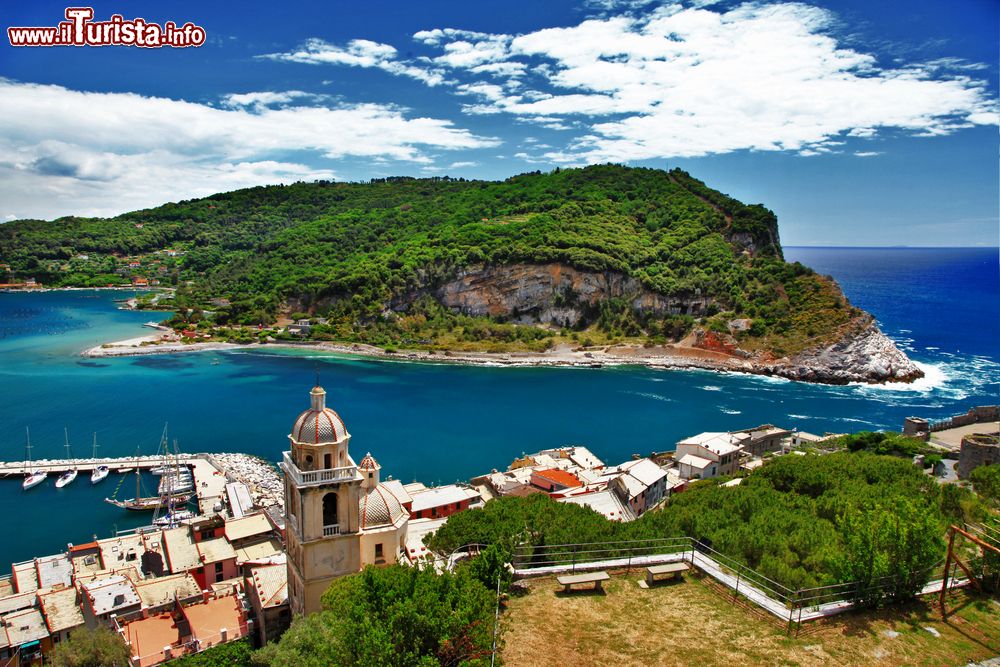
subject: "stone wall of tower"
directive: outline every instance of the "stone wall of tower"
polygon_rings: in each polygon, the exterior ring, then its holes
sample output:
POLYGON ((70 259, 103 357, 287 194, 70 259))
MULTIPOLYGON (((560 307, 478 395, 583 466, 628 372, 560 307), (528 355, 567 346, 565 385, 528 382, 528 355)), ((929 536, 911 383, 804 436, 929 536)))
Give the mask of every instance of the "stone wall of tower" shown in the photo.
MULTIPOLYGON (((293 614, 312 613, 321 610, 321 597, 335 578, 359 571, 362 567, 359 506, 364 478, 356 469, 348 451, 349 435, 336 442, 309 443, 295 440, 294 428, 290 438, 290 462, 284 461, 287 562, 289 603, 293 614), (322 472, 334 468, 348 468, 329 475, 322 472), (334 517, 330 515, 336 498, 334 517)), ((312 410, 322 412, 325 407, 325 392, 317 386, 311 393, 312 410)))

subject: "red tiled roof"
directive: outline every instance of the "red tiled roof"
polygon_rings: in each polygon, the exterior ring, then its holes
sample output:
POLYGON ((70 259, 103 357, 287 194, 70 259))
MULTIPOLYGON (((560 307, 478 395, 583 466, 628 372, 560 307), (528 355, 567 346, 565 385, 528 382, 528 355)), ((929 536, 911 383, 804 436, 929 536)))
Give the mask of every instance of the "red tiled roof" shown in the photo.
POLYGON ((576 487, 582 485, 581 481, 573 474, 563 470, 557 469, 534 470, 534 474, 544 479, 555 483, 565 487, 576 487))

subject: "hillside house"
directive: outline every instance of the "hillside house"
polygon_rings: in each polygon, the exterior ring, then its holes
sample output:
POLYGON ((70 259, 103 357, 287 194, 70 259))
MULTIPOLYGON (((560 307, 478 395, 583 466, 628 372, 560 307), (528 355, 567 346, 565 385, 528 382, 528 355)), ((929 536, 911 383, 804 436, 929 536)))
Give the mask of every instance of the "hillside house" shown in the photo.
POLYGON ((744 433, 706 432, 678 442, 674 457, 681 475, 685 479, 704 479, 735 474, 739 469, 739 454, 750 441, 750 435, 744 433))

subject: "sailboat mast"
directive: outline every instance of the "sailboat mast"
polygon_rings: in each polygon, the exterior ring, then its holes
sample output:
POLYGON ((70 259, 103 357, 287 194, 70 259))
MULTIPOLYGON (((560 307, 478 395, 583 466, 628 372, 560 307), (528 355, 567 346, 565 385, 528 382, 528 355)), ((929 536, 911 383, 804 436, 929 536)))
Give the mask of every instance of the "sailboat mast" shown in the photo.
POLYGON ((71 455, 70 445, 68 439, 68 428, 64 426, 64 441, 67 454, 67 459, 72 458, 71 455))
POLYGON ((26 425, 26 468, 30 468, 31 464, 31 452, 30 433, 30 429, 26 425))
POLYGON ((97 445, 96 436, 96 432, 94 432, 93 435, 93 445, 92 458, 96 460, 96 453, 97 445))

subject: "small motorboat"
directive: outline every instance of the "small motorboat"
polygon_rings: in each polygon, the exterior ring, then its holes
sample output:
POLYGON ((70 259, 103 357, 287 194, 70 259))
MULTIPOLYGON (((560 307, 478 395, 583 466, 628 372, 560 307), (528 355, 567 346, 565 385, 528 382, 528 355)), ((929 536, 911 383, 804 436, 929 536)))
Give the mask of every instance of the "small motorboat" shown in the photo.
POLYGON ((191 510, 176 510, 154 520, 153 524, 157 526, 173 527, 184 521, 192 519, 196 516, 191 510))
POLYGON ((110 471, 109 467, 105 465, 100 465, 95 468, 92 472, 91 477, 91 483, 94 484, 98 483, 104 480, 108 475, 110 471))
POLYGON ((62 488, 75 481, 78 475, 78 471, 74 468, 60 475, 55 484, 56 488, 62 488))
POLYGON ((24 490, 27 490, 42 483, 47 478, 47 473, 41 470, 37 470, 27 475, 22 484, 24 490))

